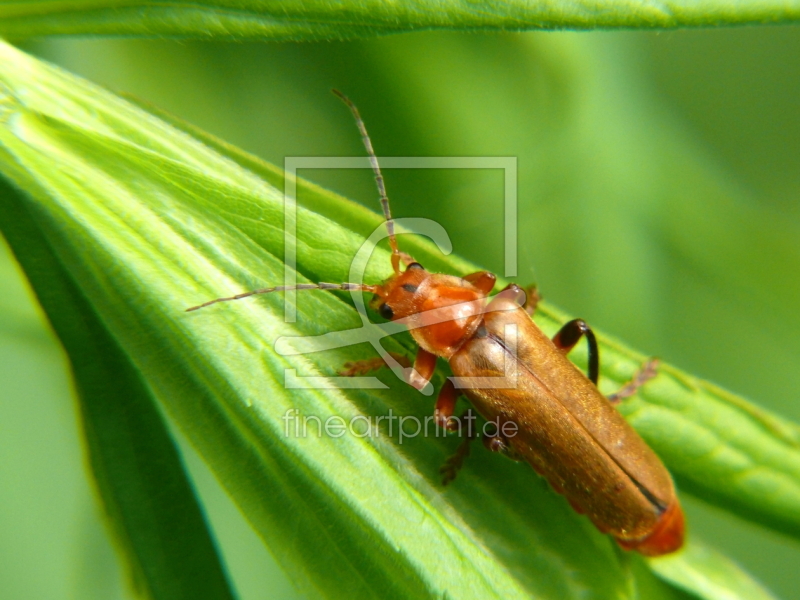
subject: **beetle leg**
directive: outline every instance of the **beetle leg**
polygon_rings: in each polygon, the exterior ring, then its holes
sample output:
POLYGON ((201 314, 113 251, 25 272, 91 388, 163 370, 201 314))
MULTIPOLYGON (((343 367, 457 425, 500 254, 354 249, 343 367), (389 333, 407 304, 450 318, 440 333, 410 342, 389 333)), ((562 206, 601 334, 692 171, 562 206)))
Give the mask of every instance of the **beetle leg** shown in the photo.
POLYGON ((529 315, 532 317, 541 298, 541 297, 535 284, 524 289, 515 283, 511 283, 500 292, 504 297, 512 299, 518 305, 524 308, 529 315))
POLYGON ((489 294, 495 286, 496 281, 496 277, 493 273, 486 271, 480 271, 465 276, 463 279, 473 285, 485 294, 489 294))
POLYGON ((541 296, 536 285, 532 285, 525 289, 527 295, 524 307, 527 313, 531 316, 534 314, 539 302, 541 301, 541 296))
POLYGON ((474 437, 466 436, 462 440, 455 453, 447 459, 444 465, 440 468, 439 472, 442 476, 442 484, 445 486, 456 478, 458 472, 462 467, 465 460, 469 455, 471 443, 474 437))
MULTIPOLYGON (((413 367, 407 357, 393 352, 388 352, 404 369, 406 382, 413 387, 420 390, 424 388, 432 377, 436 364, 436 356, 419 347, 413 367)), ((367 359, 345 363, 344 369, 338 373, 343 376, 352 377, 362 375, 378 369, 386 365, 381 356, 367 359)))
POLYGON ((657 368, 659 363, 659 359, 651 359, 644 364, 631 380, 615 393, 608 396, 608 400, 613 404, 619 403, 620 401, 633 395, 648 381, 657 375, 657 368))
MULTIPOLYGON (((531 317, 536 311, 536 307, 539 306, 539 302, 542 298, 541 294, 539 294, 539 290, 535 285, 531 285, 522 290, 525 295, 525 303, 521 305, 531 317)), ((516 283, 511 283, 506 289, 513 287, 521 289, 516 283)))
POLYGON ((442 387, 437 398, 434 411, 434 421, 437 426, 452 431, 458 428, 458 424, 452 418, 460 392, 456 388, 452 380, 448 378, 442 387))
POLYGON ((507 286, 498 294, 507 299, 514 301, 518 306, 523 307, 527 305, 527 294, 521 287, 514 283, 512 283, 507 286))
POLYGON ((500 431, 496 431, 496 433, 492 435, 483 434, 482 441, 485 447, 490 451, 500 453, 515 461, 523 460, 513 449, 510 445, 506 437, 503 436, 500 431))
POLYGON ((417 389, 421 390, 427 385, 434 373, 436 366, 437 356, 419 347, 417 353, 414 363, 413 369, 406 369, 406 380, 408 384, 417 389))
POLYGON ((581 319, 574 319, 564 325, 552 339, 557 348, 566 354, 575 346, 582 336, 585 336, 588 344, 588 378, 597 386, 599 371, 599 354, 597 342, 594 334, 590 327, 581 319))
MULTIPOLYGON (((343 369, 338 373, 343 376, 350 377, 359 376, 377 370, 386 365, 382 357, 378 356, 373 358, 356 361, 346 362, 343 369)), ((405 368, 411 367, 411 362, 407 357, 397 353, 389 352, 392 357, 405 368)))
MULTIPOLYGON (((459 470, 461 469, 466 458, 469 456, 471 443, 478 435, 474 428, 470 426, 465 433, 455 453, 449 457, 439 471, 442 476, 442 484, 446 485, 455 479, 459 470)), ((467 410, 461 417, 461 422, 467 418, 468 423, 475 418, 472 414, 471 410, 467 410)))

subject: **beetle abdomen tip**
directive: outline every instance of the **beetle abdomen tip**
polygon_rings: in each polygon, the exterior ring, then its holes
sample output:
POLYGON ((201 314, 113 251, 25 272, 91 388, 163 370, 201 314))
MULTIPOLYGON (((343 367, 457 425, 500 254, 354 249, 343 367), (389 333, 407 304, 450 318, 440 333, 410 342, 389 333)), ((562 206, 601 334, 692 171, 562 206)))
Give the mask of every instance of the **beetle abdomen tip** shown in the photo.
POLYGON ((674 552, 680 549, 684 542, 684 514, 678 501, 676 497, 661 517, 653 531, 645 537, 637 540, 627 540, 617 539, 618 545, 627 550, 635 550, 646 556, 653 557, 660 556, 674 552))

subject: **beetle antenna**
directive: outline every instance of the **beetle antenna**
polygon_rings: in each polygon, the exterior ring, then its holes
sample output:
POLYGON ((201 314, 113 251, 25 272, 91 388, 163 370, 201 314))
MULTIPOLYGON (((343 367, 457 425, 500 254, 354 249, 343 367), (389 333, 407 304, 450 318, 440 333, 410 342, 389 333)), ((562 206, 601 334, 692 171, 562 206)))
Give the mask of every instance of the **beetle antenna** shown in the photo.
POLYGON ((350 283, 340 283, 340 284, 320 282, 316 284, 299 284, 291 286, 278 286, 267 288, 263 288, 246 292, 229 297, 225 297, 214 299, 199 305, 188 308, 185 312, 192 312, 217 303, 238 300, 249 297, 254 295, 297 290, 335 290, 352 291, 350 290, 365 291, 375 293, 379 286, 350 283))
POLYGON ((394 271, 399 274, 401 257, 395 236, 394 223, 391 215, 389 202, 385 187, 384 181, 376 155, 364 123, 357 108, 353 102, 341 92, 332 88, 332 92, 337 96, 348 106, 352 113, 360 133, 370 161, 379 193, 389 239, 390 246, 392 251, 392 266, 394 271))

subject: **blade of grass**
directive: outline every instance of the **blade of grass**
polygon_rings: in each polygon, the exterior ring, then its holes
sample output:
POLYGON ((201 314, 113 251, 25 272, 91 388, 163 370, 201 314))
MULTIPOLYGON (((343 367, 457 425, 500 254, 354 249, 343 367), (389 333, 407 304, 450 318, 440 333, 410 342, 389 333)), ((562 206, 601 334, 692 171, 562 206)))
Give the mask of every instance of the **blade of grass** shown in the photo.
POLYGON ((207 39, 236 39, 305 40, 357 38, 426 29, 446 29, 464 31, 621 28, 667 28, 791 22, 800 18, 800 4, 795 0, 784 2, 773 0, 738 2, 730 0, 669 0, 657 3, 645 0, 603 1, 580 0, 567 3, 514 0, 503 2, 458 0, 444 3, 433 0, 420 0, 388 3, 377 0, 357 2, 333 3, 322 0, 269 3, 255 1, 235 2, 197 2, 191 5, 167 1, 135 3, 100 0, 76 0, 53 3, 43 9, 41 1, 27 0, 0 6, 0 34, 17 38, 50 35, 90 34, 158 37, 167 36, 207 39))
POLYGON ((683 553, 669 557, 650 561, 651 566, 657 574, 700 599, 705 600, 725 600, 737 598, 747 598, 751 600, 771 600, 775 597, 743 572, 739 566, 713 550, 700 544, 693 544, 683 553))
POLYGON ((124 555, 135 587, 146 597, 156 599, 204 598, 225 600, 233 598, 213 542, 174 445, 147 386, 70 278, 26 210, 23 198, 4 181, 0 181, 0 226, 22 265, 71 360, 89 460, 111 528, 124 555))

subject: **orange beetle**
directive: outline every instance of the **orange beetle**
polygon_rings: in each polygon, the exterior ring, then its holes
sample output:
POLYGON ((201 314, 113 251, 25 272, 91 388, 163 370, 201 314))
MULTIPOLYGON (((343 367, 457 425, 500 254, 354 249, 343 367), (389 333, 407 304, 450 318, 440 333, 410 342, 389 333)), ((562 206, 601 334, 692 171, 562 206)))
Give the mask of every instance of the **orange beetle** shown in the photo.
MULTIPOLYGON (((684 541, 684 517, 671 477, 661 461, 613 406, 613 402, 631 395, 655 373, 655 360, 648 363, 631 383, 609 399, 596 388, 599 370, 598 348, 593 331, 580 319, 568 322, 551 341, 530 318, 538 298, 534 292, 528 300, 524 291, 514 283, 488 302, 497 277, 485 270, 462 277, 429 272, 398 248, 384 183, 368 134, 356 106, 337 90, 333 91, 351 108, 371 161, 381 199, 392 255, 393 276, 381 284, 300 284, 291 289, 358 290, 374 293, 371 305, 384 318, 406 324, 419 348, 407 382, 421 390, 433 376, 438 356, 448 361, 454 374, 440 390, 435 408, 435 421, 444 428, 455 429, 454 410, 459 394, 466 395, 480 415, 497 426, 495 433, 484 437, 484 444, 490 449, 529 463, 557 492, 564 495, 576 511, 587 515, 599 530, 612 536, 622 548, 655 557, 678 550, 684 541), (584 335, 589 345, 588 378, 565 357, 584 335)), ((454 478, 469 450, 470 435, 442 469, 445 484, 454 478)), ((193 307, 189 311, 219 302, 288 289, 279 285, 218 299, 193 307)), ((372 359, 346 365, 349 375, 361 373, 383 364, 372 359)))

